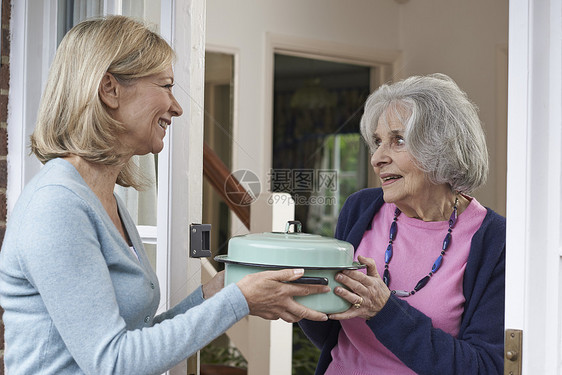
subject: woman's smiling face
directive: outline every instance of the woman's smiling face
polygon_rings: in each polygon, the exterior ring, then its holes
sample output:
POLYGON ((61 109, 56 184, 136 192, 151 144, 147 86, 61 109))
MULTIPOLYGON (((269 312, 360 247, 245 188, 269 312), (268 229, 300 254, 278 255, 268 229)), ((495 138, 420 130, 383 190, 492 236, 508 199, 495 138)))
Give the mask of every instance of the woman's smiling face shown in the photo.
POLYGON ((183 111, 172 92, 174 81, 172 66, 160 73, 136 79, 132 84, 119 84, 121 92, 119 99, 119 106, 112 114, 114 118, 124 124, 125 132, 120 138, 121 143, 135 155, 143 155, 149 153, 159 153, 163 147, 163 140, 167 128, 171 123, 173 117, 182 115, 183 111))
POLYGON ((426 199, 435 185, 430 183, 425 173, 417 167, 411 155, 407 150, 404 137, 405 129, 404 125, 393 111, 381 114, 373 136, 373 143, 376 149, 371 158, 371 164, 375 172, 380 178, 384 194, 384 200, 389 203, 394 203, 401 209, 418 205, 422 199, 426 199))

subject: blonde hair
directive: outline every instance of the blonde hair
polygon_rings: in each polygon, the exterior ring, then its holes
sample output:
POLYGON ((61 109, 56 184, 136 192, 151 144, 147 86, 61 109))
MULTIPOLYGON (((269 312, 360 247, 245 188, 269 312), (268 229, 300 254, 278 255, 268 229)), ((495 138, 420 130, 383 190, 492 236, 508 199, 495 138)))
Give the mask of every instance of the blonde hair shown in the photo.
POLYGON ((57 51, 49 73, 48 80, 41 100, 36 127, 31 137, 31 150, 43 164, 54 158, 67 156, 71 154, 77 155, 90 162, 109 165, 124 165, 117 179, 118 184, 126 187, 131 186, 138 188, 142 185, 141 175, 132 160, 124 161, 124 154, 118 150, 117 137, 124 129, 121 123, 112 118, 98 95, 99 85, 106 72, 110 73, 120 82, 127 83, 139 78, 159 73, 168 68, 173 62, 175 55, 172 49, 165 40, 142 23, 124 16, 109 16, 83 21, 71 29, 64 37, 57 51))

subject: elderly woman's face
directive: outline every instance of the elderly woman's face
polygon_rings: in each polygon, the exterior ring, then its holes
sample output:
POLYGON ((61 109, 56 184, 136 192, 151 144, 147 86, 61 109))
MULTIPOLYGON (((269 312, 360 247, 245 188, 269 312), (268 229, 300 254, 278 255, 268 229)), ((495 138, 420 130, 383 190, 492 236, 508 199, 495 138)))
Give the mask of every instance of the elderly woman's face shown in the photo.
POLYGON ((371 157, 371 163, 375 172, 380 178, 384 194, 384 200, 389 203, 395 203, 399 208, 413 205, 417 200, 424 199, 431 190, 431 185, 423 172, 415 164, 411 155, 406 149, 404 137, 405 128, 401 121, 393 113, 383 114, 379 120, 373 138, 373 143, 378 146, 371 157))
POLYGON ((171 123, 172 117, 181 115, 183 111, 172 93, 174 79, 172 66, 160 73, 137 79, 130 85, 120 85, 121 91, 119 107, 111 114, 125 125, 126 131, 120 139, 124 146, 130 148, 135 155, 143 155, 149 153, 159 153, 163 147, 163 140, 167 128, 171 123))

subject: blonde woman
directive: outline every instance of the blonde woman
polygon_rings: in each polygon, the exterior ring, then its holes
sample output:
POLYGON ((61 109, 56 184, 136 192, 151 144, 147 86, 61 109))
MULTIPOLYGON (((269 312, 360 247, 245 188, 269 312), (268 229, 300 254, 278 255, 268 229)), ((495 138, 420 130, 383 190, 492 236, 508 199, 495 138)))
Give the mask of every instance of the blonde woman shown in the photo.
POLYGON ((255 274, 223 289, 224 275, 220 274, 169 311, 155 315, 160 302, 158 280, 150 265, 137 230, 122 201, 113 193, 115 185, 139 187, 143 184, 131 160, 131 156, 161 152, 163 139, 173 118, 182 114, 182 109, 172 93, 174 52, 165 41, 142 24, 125 17, 113 16, 81 22, 64 37, 55 57, 41 104, 36 128, 31 138, 31 151, 45 164, 40 172, 25 188, 9 219, 0 257, 0 302, 4 310, 6 352, 5 363, 10 374, 160 374, 194 353, 247 314, 294 322, 304 317, 315 320, 327 320, 326 316, 294 302, 291 296, 328 291, 325 287, 288 284, 284 282, 299 278, 303 270, 285 270, 255 274))

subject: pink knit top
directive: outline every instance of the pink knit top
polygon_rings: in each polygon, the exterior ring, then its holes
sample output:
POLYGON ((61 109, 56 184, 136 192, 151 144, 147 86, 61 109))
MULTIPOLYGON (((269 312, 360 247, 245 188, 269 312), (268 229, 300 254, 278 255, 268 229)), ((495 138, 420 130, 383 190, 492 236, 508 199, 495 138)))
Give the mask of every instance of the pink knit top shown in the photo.
MULTIPOLYGON (((473 198, 459 218, 452 232, 452 241, 445 255, 441 267, 432 277, 427 285, 414 295, 405 298, 408 303, 431 318, 434 326, 456 337, 459 331, 465 300, 463 293, 463 276, 467 262, 472 237, 481 225, 486 214, 486 209, 473 198)), ((411 291, 420 279, 428 274, 436 258, 440 255, 442 243, 448 228, 448 221, 426 222, 401 214, 398 218, 398 234, 393 246, 394 250, 389 266, 391 278, 390 289, 411 291)), ((363 319, 355 318, 341 322, 342 328, 339 334, 338 343, 331 352, 333 361, 325 374, 331 375, 410 374, 416 374, 407 367, 378 341, 363 319)), ((366 231, 355 254, 375 259, 380 276, 384 272, 384 256, 388 243, 389 229, 394 217, 395 205, 385 203, 374 217, 371 230, 366 231)))

